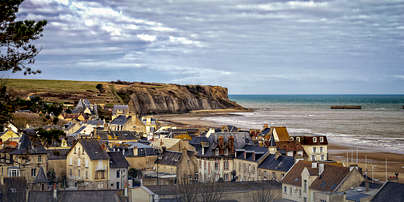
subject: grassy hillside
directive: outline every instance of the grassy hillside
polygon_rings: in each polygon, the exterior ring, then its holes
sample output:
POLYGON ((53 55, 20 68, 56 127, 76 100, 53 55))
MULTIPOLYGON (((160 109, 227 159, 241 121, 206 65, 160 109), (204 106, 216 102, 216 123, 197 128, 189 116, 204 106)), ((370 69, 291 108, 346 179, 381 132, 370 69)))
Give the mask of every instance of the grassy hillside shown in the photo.
POLYGON ((111 92, 110 87, 111 84, 108 82, 90 81, 82 81, 60 80, 48 80, 26 79, 7 79, 6 84, 11 93, 18 96, 23 97, 34 95, 38 95, 49 101, 62 102, 67 102, 72 103, 77 100, 81 98, 88 98, 90 101, 98 103, 119 103, 119 98, 116 98, 114 94, 111 92), (103 84, 105 91, 104 93, 100 93, 96 87, 97 84, 103 84))

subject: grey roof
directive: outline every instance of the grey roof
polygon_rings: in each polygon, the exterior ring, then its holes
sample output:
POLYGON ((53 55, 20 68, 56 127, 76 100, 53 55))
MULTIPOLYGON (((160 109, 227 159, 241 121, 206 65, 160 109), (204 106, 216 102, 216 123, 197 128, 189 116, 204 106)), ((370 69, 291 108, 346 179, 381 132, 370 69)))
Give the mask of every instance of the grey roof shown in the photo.
POLYGON ((258 135, 259 136, 264 136, 270 132, 270 128, 265 128, 265 129, 261 131, 258 135))
POLYGON ((74 136, 80 134, 82 130, 83 131, 86 127, 87 126, 83 126, 81 127, 76 131, 72 134, 74 136))
POLYGON ((114 105, 113 108, 113 112, 111 112, 115 114, 117 110, 120 110, 129 111, 129 109, 128 105, 114 105))
POLYGON ((129 116, 127 117, 123 115, 120 115, 117 117, 113 120, 112 120, 111 124, 119 125, 123 125, 131 119, 131 116, 129 116))
POLYGON ((110 158, 110 168, 128 168, 129 166, 129 164, 125 158, 122 154, 121 152, 108 152, 108 154, 110 158))
POLYGON ((248 145, 241 149, 237 149, 236 152, 236 158, 250 161, 254 161, 256 162, 260 160, 260 159, 265 157, 263 156, 268 152, 269 152, 267 148, 266 147, 252 146, 248 145), (246 153, 245 157, 244 154, 244 153, 246 153))
POLYGON ((169 165, 176 166, 180 161, 182 157, 182 153, 180 152, 170 151, 166 151, 162 154, 162 158, 156 160, 156 163, 165 165, 169 165))
POLYGON ((140 139, 140 136, 134 131, 109 131, 97 130, 96 134, 103 140, 107 140, 108 139, 108 135, 110 135, 114 138, 116 138, 119 140, 135 140, 140 139))
POLYGON ((70 149, 54 149, 50 150, 47 150, 48 161, 49 160, 62 160, 67 158, 67 155, 70 149))
POLYGON ((371 200, 371 202, 383 202, 387 201, 392 202, 403 202, 404 200, 404 184, 401 183, 391 182, 388 181, 382 186, 371 200))
POLYGON ((106 151, 103 150, 99 142, 95 139, 79 139, 79 141, 78 141, 83 147, 85 151, 91 160, 108 160, 109 158, 109 157, 106 151))
POLYGON ((91 125, 104 125, 104 121, 102 120, 90 120, 86 122, 88 123, 86 124, 91 125))
POLYGON ((266 169, 271 170, 276 170, 286 172, 294 165, 294 159, 293 157, 281 155, 277 158, 276 159, 276 155, 272 154, 269 154, 265 159, 259 166, 258 168, 266 169))
POLYGON ((43 167, 40 167, 39 171, 34 181, 34 183, 48 183, 48 180, 43 169, 43 167))
POLYGON ((274 147, 276 147, 276 144, 273 134, 271 134, 269 145, 269 146, 274 147))
POLYGON ((32 142, 30 136, 32 136, 36 135, 36 132, 32 129, 26 129, 28 130, 24 130, 24 133, 21 138, 17 149, 9 153, 12 154, 16 155, 25 154, 45 154, 47 153, 45 149, 42 144, 38 141, 32 142))
POLYGON ((123 202, 128 200, 121 198, 116 190, 79 190, 69 191, 57 190, 57 200, 53 200, 53 191, 30 191, 28 197, 28 202, 46 202, 72 202, 70 201, 79 202, 87 202, 91 201, 104 202, 123 202))

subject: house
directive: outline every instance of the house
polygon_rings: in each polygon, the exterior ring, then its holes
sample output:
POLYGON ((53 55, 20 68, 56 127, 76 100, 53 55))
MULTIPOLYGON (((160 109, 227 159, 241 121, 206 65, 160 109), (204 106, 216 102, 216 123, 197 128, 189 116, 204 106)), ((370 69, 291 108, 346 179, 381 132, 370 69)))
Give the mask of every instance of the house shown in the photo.
POLYGON ((404 201, 404 184, 402 183, 393 182, 387 181, 381 187, 371 199, 370 201, 373 202, 386 202, 384 201, 393 202, 400 202, 404 201))
POLYGON ((31 129, 24 130, 17 148, 5 148, 0 151, 1 163, 0 161, 1 173, 0 177, 2 182, 4 177, 25 177, 25 178, 30 186, 33 183, 41 167, 47 170, 47 152, 39 141, 34 140, 32 137, 36 136, 36 132, 31 129))
POLYGON ((116 119, 115 118, 120 115, 129 116, 129 106, 127 105, 114 105, 112 111, 112 119, 116 119))
POLYGON ((307 160, 316 161, 324 161, 328 160, 328 143, 327 138, 326 136, 318 135, 305 135, 303 136, 291 136, 290 139, 291 141, 295 141, 301 144, 307 156, 307 160))
POLYGON ((58 119, 68 121, 84 121, 88 119, 88 116, 82 113, 77 113, 71 114, 65 113, 61 113, 58 117, 58 119))
POLYGON ((129 167, 132 168, 139 170, 153 170, 154 164, 157 158, 157 153, 155 149, 148 145, 137 142, 127 142, 119 145, 115 145, 110 149, 113 151, 122 152, 126 159, 129 164, 129 167))
POLYGON ((53 170, 57 179, 60 179, 67 174, 66 171, 66 163, 67 155, 70 150, 71 149, 48 149, 47 152, 48 162, 47 160, 48 170, 49 171, 53 170))
POLYGON ((157 120, 158 119, 156 119, 151 116, 143 116, 141 119, 145 127, 145 131, 147 134, 151 133, 151 134, 158 130, 159 128, 159 124, 157 120))
POLYGON ((67 182, 70 187, 75 187, 89 189, 108 189, 108 179, 110 167, 110 158, 99 142, 95 139, 79 139, 71 148, 67 155, 66 172, 67 170, 67 182))
POLYGON ((109 174, 109 179, 108 183, 110 183, 110 188, 113 189, 123 189, 128 182, 128 170, 129 164, 121 152, 108 152, 109 158, 110 158, 110 162, 109 169, 110 167, 109 174))
POLYGON ((300 160, 288 171, 282 180, 282 198, 294 201, 313 201, 317 202, 328 201, 326 202, 340 201, 344 201, 344 191, 348 190, 352 187, 358 187, 364 180, 364 178, 357 167, 346 167, 333 163, 329 164, 300 160))
POLYGON ((252 143, 251 137, 250 137, 248 132, 216 132, 210 134, 209 137, 205 136, 195 136, 189 143, 196 149, 197 153, 196 155, 198 160, 199 168, 199 181, 203 182, 216 181, 230 181, 235 180, 235 173, 232 171, 236 170, 234 160, 236 157, 235 153, 237 149, 242 149, 247 145, 251 145, 252 143))
POLYGON ((73 114, 84 114, 91 117, 98 118, 98 112, 97 105, 94 105, 90 103, 88 99, 80 99, 76 106, 72 111, 73 114))
POLYGON ((160 157, 156 160, 155 165, 155 170, 158 172, 174 175, 176 175, 177 183, 186 183, 192 181, 198 181, 198 164, 195 156, 193 152, 183 149, 182 152, 170 151, 163 151, 160 157))
POLYGON ((109 126, 109 130, 116 131, 121 131, 125 130, 130 131, 134 131, 136 127, 132 118, 132 116, 119 115, 110 122, 109 126))
POLYGON ((113 144, 117 143, 119 144, 127 142, 132 142, 136 141, 140 139, 140 135, 137 132, 133 131, 110 131, 98 130, 98 129, 94 131, 94 135, 95 137, 103 142, 107 142, 111 144, 112 143, 113 144))
POLYGON ((258 169, 259 165, 265 160, 270 153, 268 149, 266 147, 252 146, 248 145, 240 149, 236 149, 236 157, 234 161, 236 174, 238 179, 238 181, 255 181, 259 179, 258 174, 259 176, 258 169))
POLYGON ((277 154, 270 154, 259 164, 258 169, 258 180, 271 180, 275 181, 280 182, 284 176, 294 164, 295 160, 293 157, 284 155, 280 155, 280 153, 275 153, 277 154))
POLYGON ((186 150, 191 151, 195 151, 194 147, 191 146, 188 141, 183 140, 179 139, 167 138, 157 138, 151 141, 151 146, 154 148, 158 149, 163 150, 163 147, 166 150, 172 151, 176 151, 181 152, 182 150, 182 148, 186 148, 186 150))
POLYGON ((15 130, 10 129, 6 129, 3 133, 0 133, 0 142, 3 143, 7 141, 19 142, 21 135, 17 132, 13 131, 15 130))

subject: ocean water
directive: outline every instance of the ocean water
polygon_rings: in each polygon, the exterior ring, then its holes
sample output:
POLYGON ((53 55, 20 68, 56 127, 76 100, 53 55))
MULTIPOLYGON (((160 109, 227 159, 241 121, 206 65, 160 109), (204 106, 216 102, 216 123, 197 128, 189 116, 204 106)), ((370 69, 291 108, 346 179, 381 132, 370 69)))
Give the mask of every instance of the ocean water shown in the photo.
POLYGON ((233 113, 234 116, 229 116, 207 117, 203 119, 220 123, 221 124, 232 124, 242 128, 262 128, 263 124, 267 123, 274 126, 286 126, 290 134, 294 135, 309 134, 313 134, 326 135, 331 143, 380 151, 385 151, 397 153, 404 153, 404 109, 401 108, 404 104, 404 95, 229 95, 230 98, 243 106, 254 110, 253 112, 233 113), (333 105, 362 105, 362 110, 334 110, 329 108, 333 105))

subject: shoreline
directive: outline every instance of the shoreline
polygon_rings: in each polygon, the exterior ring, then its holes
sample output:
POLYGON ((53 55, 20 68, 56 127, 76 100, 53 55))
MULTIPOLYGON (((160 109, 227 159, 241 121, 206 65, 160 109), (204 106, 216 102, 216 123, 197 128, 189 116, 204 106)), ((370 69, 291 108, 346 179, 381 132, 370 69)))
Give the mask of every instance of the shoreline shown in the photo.
MULTIPOLYGON (((399 178, 399 182, 404 182, 404 154, 381 151, 372 151, 372 148, 360 147, 358 149, 358 156, 357 156, 355 147, 354 154, 354 158, 358 157, 358 165, 362 168, 365 173, 367 169, 368 176, 372 177, 372 166, 373 168, 373 176, 380 181, 385 181, 386 177, 385 162, 387 158, 387 176, 394 176, 394 172, 400 172, 399 178)), ((155 115, 163 125, 174 125, 179 127, 198 128, 221 127, 224 125, 217 122, 206 120, 202 118, 220 116, 241 116, 233 113, 240 112, 252 112, 252 109, 246 110, 233 110, 206 110, 194 111, 189 113, 179 114, 169 114, 155 115)), ((349 156, 350 161, 349 165, 356 164, 356 160, 352 161, 352 147, 336 142, 330 142, 329 140, 328 151, 329 159, 346 163, 347 155, 347 151, 349 156)))

